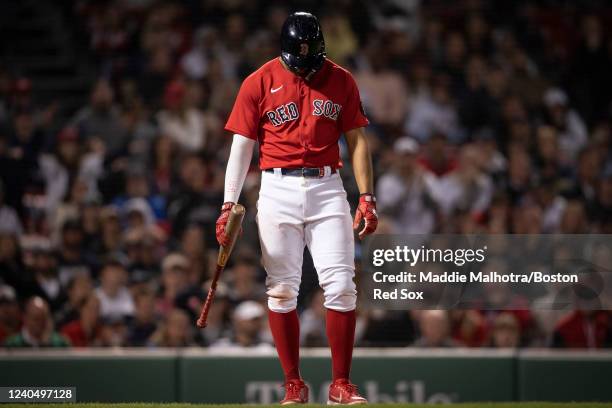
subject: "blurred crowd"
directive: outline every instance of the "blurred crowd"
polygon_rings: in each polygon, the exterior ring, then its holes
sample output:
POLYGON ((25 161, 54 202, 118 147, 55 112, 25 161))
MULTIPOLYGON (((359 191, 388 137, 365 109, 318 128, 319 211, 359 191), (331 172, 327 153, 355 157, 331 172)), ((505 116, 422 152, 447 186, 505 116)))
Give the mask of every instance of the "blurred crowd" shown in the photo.
MULTIPOLYGON (((66 119, 57 114, 62 96, 48 106, 36 99, 34 84, 4 60, 0 67, 0 343, 10 347, 144 346, 149 347, 272 347, 266 321, 264 278, 254 217, 260 176, 254 160, 241 199, 247 208, 244 232, 220 284, 206 330, 196 330, 194 323, 216 262, 214 224, 222 204, 224 172, 231 138, 222 128, 243 78, 278 53, 280 28, 288 12, 301 8, 318 14, 323 26, 328 57, 352 70, 371 124, 367 130, 374 158, 380 233, 556 233, 569 234, 612 233, 612 9, 606 2, 445 0, 315 1, 192 0, 176 1, 130 0, 69 0, 70 22, 65 29, 89 44, 82 58, 93 61, 97 70, 88 99, 66 119)), ((534 311, 362 311, 358 317, 357 344, 365 346, 468 347, 532 347, 600 348, 612 346, 612 316, 609 311, 580 312, 544 317, 534 311)), ((311 260, 306 259, 299 303, 303 346, 325 346, 324 308, 311 260)), ((342 173, 351 206, 359 197, 347 159, 342 173)))

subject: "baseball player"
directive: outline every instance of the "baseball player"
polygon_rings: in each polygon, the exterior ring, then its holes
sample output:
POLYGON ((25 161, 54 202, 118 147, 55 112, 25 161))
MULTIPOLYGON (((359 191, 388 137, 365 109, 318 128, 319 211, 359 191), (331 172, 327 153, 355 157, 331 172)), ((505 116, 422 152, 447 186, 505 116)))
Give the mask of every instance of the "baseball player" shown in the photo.
POLYGON ((285 377, 285 396, 281 404, 308 403, 308 389, 301 377, 299 369, 299 323, 296 308, 301 276, 304 245, 310 250, 325 298, 327 334, 332 356, 333 381, 329 387, 329 404, 361 404, 366 402, 349 379, 355 331, 356 290, 354 280, 354 228, 361 238, 375 231, 377 226, 376 201, 374 196, 371 157, 364 130, 367 124, 356 83, 349 72, 326 58, 324 40, 318 19, 310 13, 296 12, 289 16, 281 29, 281 56, 268 62, 244 80, 225 128, 234 134, 226 172, 224 202, 215 232, 220 245, 226 243, 225 228, 231 208, 238 200, 251 159, 255 143, 259 141, 259 154, 262 177, 256 219, 258 226, 264 267, 267 273, 266 281, 270 326, 285 377), (346 137, 357 184, 361 193, 354 221, 351 220, 350 209, 338 170, 341 166, 338 143, 341 133, 346 137))

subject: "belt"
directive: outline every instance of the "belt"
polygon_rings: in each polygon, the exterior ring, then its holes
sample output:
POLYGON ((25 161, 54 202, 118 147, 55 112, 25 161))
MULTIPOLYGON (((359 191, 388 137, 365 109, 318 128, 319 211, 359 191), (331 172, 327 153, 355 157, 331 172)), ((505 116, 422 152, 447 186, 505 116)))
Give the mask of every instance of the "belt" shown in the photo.
MULTIPOLYGON (((291 176, 310 178, 321 178, 325 176, 325 167, 320 167, 318 168, 280 168, 280 172, 282 175, 291 176)), ((269 173, 274 173, 275 169, 271 168, 262 170, 269 173)), ((338 170, 332 167, 330 174, 335 174, 338 170)))

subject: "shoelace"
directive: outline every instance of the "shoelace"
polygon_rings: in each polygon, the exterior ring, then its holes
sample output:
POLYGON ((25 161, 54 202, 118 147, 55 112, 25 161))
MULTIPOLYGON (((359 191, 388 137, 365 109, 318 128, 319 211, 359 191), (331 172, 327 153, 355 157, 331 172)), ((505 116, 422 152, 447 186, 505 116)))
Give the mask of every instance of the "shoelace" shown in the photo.
POLYGON ((285 383, 285 387, 288 393, 289 392, 297 392, 299 389, 298 385, 302 385, 298 383, 293 381, 291 381, 285 383))
POLYGON ((357 393, 357 386, 355 384, 351 383, 346 383, 346 389, 353 394, 356 393, 357 393))

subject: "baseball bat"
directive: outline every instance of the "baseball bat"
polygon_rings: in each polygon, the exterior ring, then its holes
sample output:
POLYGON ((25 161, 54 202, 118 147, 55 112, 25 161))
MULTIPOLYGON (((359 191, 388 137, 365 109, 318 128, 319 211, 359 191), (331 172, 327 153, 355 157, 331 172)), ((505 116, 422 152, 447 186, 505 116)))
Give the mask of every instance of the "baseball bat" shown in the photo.
POLYGON ((197 322, 197 327, 202 328, 206 327, 209 310, 215 295, 218 280, 222 271, 223 271, 234 246, 240 231, 242 222, 245 214, 245 207, 239 204, 235 204, 231 209, 225 231, 226 236, 229 237, 229 244, 226 246, 221 246, 219 250, 216 268, 211 283, 207 296, 202 308, 201 313, 197 322))

